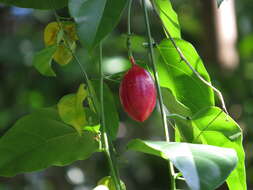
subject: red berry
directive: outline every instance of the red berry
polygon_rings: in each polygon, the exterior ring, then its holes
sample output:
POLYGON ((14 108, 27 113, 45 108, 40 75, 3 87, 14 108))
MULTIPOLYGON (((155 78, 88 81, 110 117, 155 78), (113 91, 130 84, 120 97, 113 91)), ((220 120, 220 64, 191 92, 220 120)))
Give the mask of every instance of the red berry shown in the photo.
POLYGON ((135 64, 133 59, 131 60, 132 64, 132 67, 125 75, 120 85, 120 91, 119 91, 121 103, 124 109, 132 119, 142 122, 146 120, 150 115, 154 109, 156 102, 156 90, 154 82, 151 76, 148 71, 147 71, 141 67, 135 64))

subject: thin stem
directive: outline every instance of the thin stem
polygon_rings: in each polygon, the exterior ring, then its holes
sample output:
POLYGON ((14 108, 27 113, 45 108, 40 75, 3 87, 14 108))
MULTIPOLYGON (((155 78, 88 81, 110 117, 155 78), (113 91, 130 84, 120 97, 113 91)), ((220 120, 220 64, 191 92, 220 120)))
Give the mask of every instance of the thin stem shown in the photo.
MULTIPOLYGON (((160 86, 158 77, 158 73, 156 68, 155 61, 153 45, 153 43, 150 26, 148 13, 147 11, 147 7, 145 1, 146 0, 142 0, 142 4, 144 13, 145 22, 148 35, 149 45, 149 52, 151 57, 152 69, 154 74, 155 82, 158 94, 158 97, 160 109, 162 116, 162 120, 165 133, 166 141, 169 142, 170 142, 170 138, 169 133, 167 122, 166 114, 163 105, 163 100, 160 86)), ((170 161, 169 164, 170 175, 171 185, 171 190, 175 190, 176 188, 175 179, 174 177, 175 173, 173 164, 170 161)))
MULTIPOLYGON (((209 82, 204 79, 195 69, 190 63, 185 56, 181 50, 177 45, 175 41, 171 35, 167 27, 165 27, 163 22, 161 19, 161 22, 163 26, 163 28, 167 37, 168 38, 170 39, 174 47, 178 53, 181 59, 182 60, 183 60, 196 76, 205 84, 209 87, 213 89, 216 93, 218 97, 220 100, 222 108, 225 112, 228 116, 229 115, 227 110, 226 107, 224 99, 221 92, 209 82)), ((154 8, 155 12, 158 16, 160 19, 159 13, 158 15, 157 9, 153 2, 152 3, 152 4, 154 8)))
POLYGON ((171 118, 175 117, 183 120, 190 120, 190 118, 180 115, 180 114, 173 113, 168 115, 167 114, 167 118, 171 118))
POLYGON ((131 12, 133 1, 134 0, 129 0, 128 11, 128 26, 127 24, 128 28, 127 40, 127 44, 128 54, 129 58, 133 56, 131 45, 131 35, 132 37, 131 28, 131 12))
POLYGON ((155 63, 154 51, 153 46, 153 41, 152 39, 150 27, 148 13, 147 14, 147 9, 146 5, 145 0, 142 0, 143 7, 145 19, 146 26, 148 35, 149 45, 149 51, 151 58, 151 64, 154 75, 156 87, 157 88, 159 104, 161 113, 162 115, 163 125, 165 132, 166 137, 166 141, 169 142, 170 140, 169 132, 167 122, 166 115, 165 111, 163 107, 163 100, 161 91, 159 83, 158 75, 155 63))
MULTIPOLYGON (((107 136, 105 127, 104 108, 103 83, 104 81, 102 66, 102 44, 100 44, 99 49, 99 53, 100 57, 99 61, 100 75, 100 100, 101 104, 100 109, 100 114, 102 129, 102 145, 108 161, 113 181, 116 187, 116 190, 121 190, 120 180, 117 168, 113 161, 110 150, 109 141, 112 148, 113 150, 113 145, 111 141, 108 140, 108 136, 107 136)), ((64 41, 64 45, 69 51, 75 60, 78 64, 85 80, 87 82, 89 94, 91 95, 92 94, 90 81, 88 76, 85 70, 80 61, 73 51, 72 50, 69 43, 65 39, 64 41)), ((64 32, 60 19, 59 15, 54 11, 55 16, 60 29, 64 32)), ((95 111, 99 113, 96 109, 94 98, 95 97, 91 96, 91 99, 93 103, 95 111)))
POLYGON ((100 42, 99 49, 99 63, 100 81, 100 120, 102 121, 100 121, 102 129, 102 138, 104 151, 107 157, 109 164, 113 181, 116 187, 116 190, 121 190, 120 180, 117 174, 117 171, 116 166, 113 162, 113 158, 112 160, 110 149, 108 137, 106 131, 107 131, 106 128, 104 110, 104 77, 102 65, 102 45, 100 42))
POLYGON ((79 59, 76 55, 71 48, 70 43, 69 45, 68 40, 65 40, 65 33, 62 25, 60 19, 60 17, 54 9, 54 14, 58 25, 59 27, 63 32, 64 45, 68 50, 71 54, 76 62, 80 68, 82 74, 86 83, 87 83, 88 91, 91 97, 91 100, 93 104, 93 106, 96 112, 98 113, 98 110, 96 110, 96 107, 94 99, 91 95, 92 95, 92 93, 90 81, 88 75, 85 70, 79 59))

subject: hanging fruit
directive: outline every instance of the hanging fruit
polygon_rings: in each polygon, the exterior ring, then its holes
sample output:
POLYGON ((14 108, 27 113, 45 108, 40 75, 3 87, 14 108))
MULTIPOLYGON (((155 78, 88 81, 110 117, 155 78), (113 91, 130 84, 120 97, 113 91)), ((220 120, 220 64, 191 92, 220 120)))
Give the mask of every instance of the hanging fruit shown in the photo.
POLYGON ((156 88, 152 77, 149 73, 148 71, 141 67, 136 64, 133 57, 131 57, 130 60, 132 64, 132 66, 130 70, 125 74, 122 81, 120 85, 119 96, 120 94, 120 100, 124 110, 131 118, 137 121, 142 122, 146 120, 151 114, 156 104, 156 88))

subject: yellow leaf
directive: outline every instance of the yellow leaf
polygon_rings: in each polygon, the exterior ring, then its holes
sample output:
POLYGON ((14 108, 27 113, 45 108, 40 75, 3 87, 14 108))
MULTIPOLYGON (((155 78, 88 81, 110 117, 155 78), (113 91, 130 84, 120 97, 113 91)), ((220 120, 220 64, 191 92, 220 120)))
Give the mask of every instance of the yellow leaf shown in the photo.
POLYGON ((64 30, 70 40, 75 41, 79 40, 78 39, 77 33, 76 32, 76 28, 74 23, 65 23, 64 26, 64 30))
MULTIPOLYGON (((54 61, 59 64, 63 66, 68 64, 72 59, 73 58, 72 54, 69 50, 64 44, 60 44, 57 48, 57 49, 53 57, 54 61)), ((74 51, 76 46, 75 42, 73 42, 73 47, 72 51, 74 51)))
POLYGON ((76 43, 74 42, 78 40, 78 38, 76 32, 75 24, 71 22, 59 22, 61 23, 54 22, 50 22, 46 27, 44 31, 44 42, 46 46, 48 46, 58 44, 57 50, 56 51, 53 57, 55 62, 56 62, 61 65, 67 65, 72 59, 72 55, 68 48, 70 48, 67 46, 71 46, 71 50, 74 51, 76 47, 76 43))
POLYGON ((44 41, 46 46, 52 45, 57 43, 57 36, 62 28, 64 30, 64 34, 66 39, 67 40, 71 43, 72 43, 78 40, 78 37, 77 37, 75 24, 71 22, 59 22, 61 23, 54 22, 50 22, 46 27, 44 31, 44 41))
POLYGON ((48 46, 53 45, 57 43, 57 37, 59 30, 59 26, 57 22, 52 22, 50 23, 46 26, 46 27, 44 31, 44 42, 46 46, 48 46))

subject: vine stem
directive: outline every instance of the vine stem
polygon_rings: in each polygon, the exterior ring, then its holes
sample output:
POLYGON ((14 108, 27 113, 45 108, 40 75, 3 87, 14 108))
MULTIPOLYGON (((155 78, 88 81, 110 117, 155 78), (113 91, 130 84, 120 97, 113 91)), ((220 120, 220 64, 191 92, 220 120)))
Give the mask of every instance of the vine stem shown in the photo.
MULTIPOLYGON (((170 139, 168 127, 166 115, 163 104, 163 100, 160 86, 159 81, 157 69, 155 63, 154 51, 153 46, 153 40, 152 38, 150 26, 148 13, 147 10, 147 6, 145 2, 145 0, 142 0, 142 5, 144 13, 145 22, 148 36, 149 44, 149 51, 151 59, 151 64, 154 75, 156 87, 158 94, 159 105, 162 117, 163 126, 165 133, 166 141, 170 143, 170 139)), ((169 161, 169 167, 170 173, 169 171, 170 176, 171 186, 171 190, 176 190, 175 173, 173 164, 169 161)))
MULTIPOLYGON (((106 128, 104 110, 104 77, 102 65, 102 56, 103 58, 102 51, 102 43, 100 43, 99 46, 99 65, 100 83, 100 116, 102 131, 102 136, 103 148, 108 160, 109 166, 110 168, 113 181, 116 187, 116 190, 121 190, 120 180, 118 174, 116 166, 116 164, 114 163, 111 155, 110 146, 109 140, 106 131, 107 131, 106 128)), ((111 148, 113 148, 112 146, 111 148)))
MULTIPOLYGON (((110 146, 111 144, 111 148, 114 149, 112 143, 108 138, 106 131, 104 111, 104 97, 103 93, 104 91, 104 87, 103 82, 104 84, 104 78, 102 66, 102 43, 100 43, 99 48, 99 62, 100 82, 100 103, 101 101, 100 108, 100 117, 102 129, 102 143, 103 149, 107 158, 113 181, 117 190, 121 190, 121 187, 120 180, 117 167, 115 163, 114 163, 111 155, 110 146)), ((87 83, 88 89, 89 94, 92 94, 91 86, 89 78, 85 70, 80 61, 71 48, 69 43, 65 39, 64 41, 64 45, 68 50, 71 54, 80 68, 81 72, 82 73, 84 78, 87 83)), ((60 18, 56 11, 54 11, 55 16, 60 29, 64 32, 62 25, 60 21, 60 18)), ((98 110, 96 110, 95 101, 94 102, 94 97, 91 97, 92 102, 95 109, 98 114, 98 110)), ((65 32, 64 34, 63 32, 63 40, 64 38, 65 32)))
MULTIPOLYGON (((65 33, 62 25, 60 19, 60 17, 54 9, 54 14, 58 25, 59 27, 63 32, 64 45, 68 50, 71 54, 74 59, 80 68, 82 74, 85 82, 87 83, 87 88, 90 95, 92 94, 91 86, 90 81, 88 75, 85 70, 85 69, 76 55, 71 48, 71 45, 67 42, 69 41, 65 40, 65 33)), ((93 97, 91 97, 91 99, 93 106, 97 113, 95 102, 93 97)))
POLYGON ((131 12, 133 1, 134 0, 129 0, 128 9, 128 21, 127 21, 128 23, 127 28, 128 26, 127 33, 128 31, 127 36, 127 41, 128 57, 130 58, 134 57, 133 56, 131 45, 131 35, 132 37, 131 28, 131 12))
POLYGON ((182 51, 177 45, 174 39, 171 35, 169 31, 164 25, 164 24, 159 15, 157 11, 157 7, 154 4, 152 0, 152 5, 154 8, 155 12, 160 20, 163 26, 163 28, 167 37, 168 38, 169 38, 179 55, 181 60, 185 62, 187 65, 192 71, 199 79, 201 81, 209 87, 213 89, 217 95, 220 100, 222 108, 227 115, 229 115, 228 111, 227 110, 225 102, 221 92, 209 82, 204 79, 195 69, 190 63, 185 56, 182 51))

